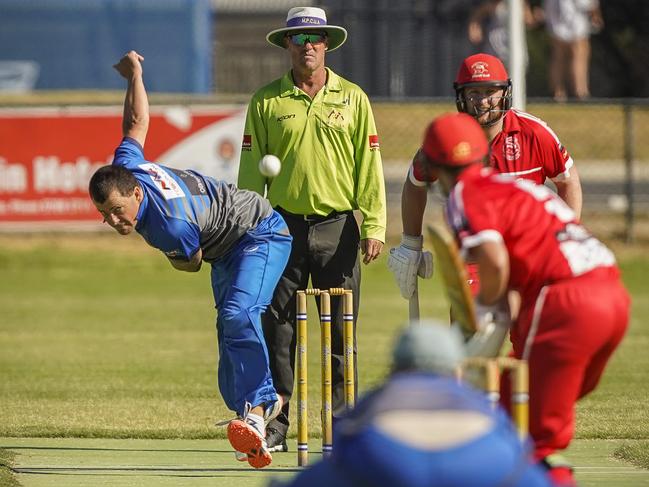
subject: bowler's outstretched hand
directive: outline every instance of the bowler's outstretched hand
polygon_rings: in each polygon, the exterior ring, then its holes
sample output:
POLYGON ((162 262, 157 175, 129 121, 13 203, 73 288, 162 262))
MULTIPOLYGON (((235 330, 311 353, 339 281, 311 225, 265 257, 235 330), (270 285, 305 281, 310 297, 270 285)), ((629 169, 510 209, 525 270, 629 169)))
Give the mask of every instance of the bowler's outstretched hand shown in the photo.
POLYGON ((121 58, 119 62, 113 66, 120 74, 124 78, 128 79, 135 75, 142 75, 142 67, 141 63, 145 58, 139 54, 135 51, 131 50, 121 58))

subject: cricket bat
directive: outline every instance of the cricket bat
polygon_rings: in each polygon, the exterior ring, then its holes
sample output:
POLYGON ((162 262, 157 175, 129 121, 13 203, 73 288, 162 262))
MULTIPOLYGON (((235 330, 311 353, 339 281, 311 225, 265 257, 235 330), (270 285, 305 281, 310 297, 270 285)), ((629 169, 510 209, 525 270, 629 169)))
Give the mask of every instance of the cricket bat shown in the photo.
POLYGON ((418 291, 418 276, 415 282, 415 289, 413 293, 409 300, 409 322, 411 323, 419 321, 420 317, 419 302, 418 291))
POLYGON ((460 254, 454 239, 444 227, 437 225, 429 225, 427 229, 437 260, 437 268, 441 274, 446 293, 451 307, 451 314, 453 321, 459 324, 465 336, 472 336, 477 330, 477 325, 473 298, 469 287, 465 264, 460 254))

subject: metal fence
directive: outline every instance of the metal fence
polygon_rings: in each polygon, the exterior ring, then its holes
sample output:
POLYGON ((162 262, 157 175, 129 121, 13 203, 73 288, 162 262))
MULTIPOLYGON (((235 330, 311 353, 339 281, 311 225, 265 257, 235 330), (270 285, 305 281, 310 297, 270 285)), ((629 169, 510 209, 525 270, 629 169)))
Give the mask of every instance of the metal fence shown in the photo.
MULTIPOLYGON (((635 240, 649 240, 649 103, 645 100, 602 100, 596 103, 571 103, 559 104, 546 100, 537 100, 528 104, 527 111, 547 122, 571 154, 581 177, 584 194, 583 222, 602 238, 619 239, 629 242, 635 240)), ((399 204, 402 184, 411 158, 419 146, 426 126, 434 117, 444 112, 456 110, 451 100, 420 102, 396 102, 374 99, 373 105, 381 142, 389 201, 390 222, 400 222, 399 204)), ((433 191, 428 219, 438 218, 439 196, 433 191)))

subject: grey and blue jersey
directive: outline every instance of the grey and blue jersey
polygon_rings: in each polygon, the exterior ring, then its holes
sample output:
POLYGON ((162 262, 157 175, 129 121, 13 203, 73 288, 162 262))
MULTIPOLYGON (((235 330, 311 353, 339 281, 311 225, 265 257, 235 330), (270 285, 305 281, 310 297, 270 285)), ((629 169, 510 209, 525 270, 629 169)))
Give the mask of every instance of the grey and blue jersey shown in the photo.
POLYGON ((268 201, 254 192, 239 189, 235 186, 200 174, 190 170, 179 170, 145 160, 142 148, 138 142, 126 136, 115 152, 113 164, 123 166, 133 173, 143 190, 144 198, 138 211, 136 229, 150 245, 164 252, 169 258, 187 260, 201 247, 204 260, 211 263, 228 252, 239 239, 263 220, 271 215, 273 210, 268 201))

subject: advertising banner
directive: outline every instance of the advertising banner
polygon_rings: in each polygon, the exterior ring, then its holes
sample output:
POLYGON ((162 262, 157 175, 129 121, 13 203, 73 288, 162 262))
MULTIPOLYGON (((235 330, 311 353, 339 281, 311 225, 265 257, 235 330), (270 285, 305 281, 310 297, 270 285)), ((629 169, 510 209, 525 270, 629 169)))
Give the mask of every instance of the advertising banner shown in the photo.
MULTIPOLYGON (((12 109, 0 110, 0 228, 18 224, 97 223, 102 221, 87 194, 88 180, 97 168, 112 161, 114 151, 122 137, 122 109, 117 107, 105 108, 74 107, 51 109, 12 109)), ((236 182, 245 113, 245 106, 170 106, 152 108, 149 129, 144 151, 147 160, 183 169, 191 168, 210 176, 230 182, 236 182)))

